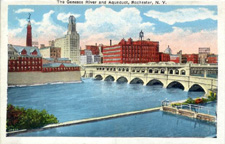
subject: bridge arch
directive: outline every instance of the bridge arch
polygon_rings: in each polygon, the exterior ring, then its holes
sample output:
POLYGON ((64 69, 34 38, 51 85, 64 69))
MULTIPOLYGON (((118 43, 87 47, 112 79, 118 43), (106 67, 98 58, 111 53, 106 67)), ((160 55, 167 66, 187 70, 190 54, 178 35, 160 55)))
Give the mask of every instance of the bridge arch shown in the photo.
POLYGON ((185 88, 183 84, 179 82, 175 81, 174 81, 170 83, 169 83, 166 88, 169 88, 167 89, 172 88, 178 88, 184 90, 185 88))
POLYGON ((206 88, 199 84, 193 84, 189 89, 188 91, 201 91, 207 93, 207 89, 206 88))
POLYGON ((117 78, 116 82, 119 83, 127 83, 128 81, 128 79, 126 77, 122 76, 118 78, 117 78))
POLYGON ((153 79, 149 81, 146 85, 146 86, 159 85, 163 86, 164 85, 160 80, 156 79, 153 79))
POLYGON ((99 74, 95 76, 94 79, 97 80, 103 80, 103 76, 99 74))
POLYGON ((109 75, 105 77, 104 81, 114 81, 115 79, 113 76, 109 75))
POLYGON ((143 86, 144 82, 142 79, 138 78, 135 78, 131 80, 130 83, 131 84, 142 84, 143 86))

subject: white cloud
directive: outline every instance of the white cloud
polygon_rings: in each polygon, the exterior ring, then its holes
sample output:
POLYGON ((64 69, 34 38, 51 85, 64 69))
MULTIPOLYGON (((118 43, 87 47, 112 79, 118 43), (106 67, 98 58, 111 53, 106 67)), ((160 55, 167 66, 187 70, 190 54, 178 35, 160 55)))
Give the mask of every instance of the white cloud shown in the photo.
POLYGON ((210 47, 212 53, 218 53, 217 49, 217 30, 212 30, 206 31, 208 30, 203 30, 199 32, 193 32, 187 29, 184 29, 186 30, 177 27, 173 27, 173 31, 169 33, 166 33, 162 35, 152 34, 154 33, 149 33, 145 35, 145 38, 149 38, 154 41, 159 41, 160 47, 160 51, 162 51, 162 52, 166 49, 169 44, 174 54, 180 50, 182 50, 184 54, 185 53, 198 53, 198 48, 201 47, 210 47))
POLYGON ((65 23, 69 23, 68 22, 69 15, 70 16, 72 15, 76 18, 80 17, 80 14, 66 13, 68 14, 64 13, 60 13, 57 15, 57 19, 65 23))
MULTIPOLYGON (((58 38, 64 36, 64 34, 66 30, 67 29, 55 23, 54 22, 51 17, 54 12, 55 11, 51 10, 47 13, 43 14, 43 17, 41 21, 36 21, 32 19, 31 18, 32 32, 32 36, 34 41, 38 41, 40 45, 42 43, 47 45, 49 40, 54 40, 52 39, 58 38)), ((9 41, 10 43, 17 42, 13 44, 20 43, 20 42, 15 40, 21 38, 22 35, 23 37, 23 45, 25 45, 25 41, 26 37, 25 38, 26 32, 27 19, 18 19, 17 17, 17 19, 19 23, 19 28, 15 29, 9 29, 9 41)))
POLYGON ((18 34, 22 32, 23 28, 18 28, 14 29, 9 29, 9 32, 10 36, 14 37, 18 34))
POLYGON ((157 19, 160 21, 167 23, 171 25, 176 24, 174 23, 180 22, 180 23, 193 21, 198 20, 211 19, 216 20, 217 18, 217 14, 216 16, 215 11, 212 11, 206 8, 195 8, 197 9, 191 8, 186 8, 182 9, 177 9, 173 11, 166 12, 162 12, 151 10, 146 13, 144 13, 144 15, 157 19))
POLYGON ((35 12, 33 11, 35 10, 26 8, 24 9, 19 9, 16 11, 14 12, 17 13, 22 13, 35 12))
POLYGON ((140 31, 142 30, 146 32, 149 32, 154 30, 154 24, 149 22, 143 22, 139 10, 133 7, 134 8, 123 8, 122 10, 118 11, 114 11, 113 9, 103 6, 95 9, 87 9, 85 13, 85 22, 83 23, 77 23, 77 29, 81 36, 81 39, 83 39, 81 43, 82 49, 86 43, 92 44, 90 43, 92 42, 93 44, 97 43, 101 43, 105 41, 109 41, 109 39, 118 40, 123 38, 127 38, 131 37, 133 38, 138 37, 140 31))

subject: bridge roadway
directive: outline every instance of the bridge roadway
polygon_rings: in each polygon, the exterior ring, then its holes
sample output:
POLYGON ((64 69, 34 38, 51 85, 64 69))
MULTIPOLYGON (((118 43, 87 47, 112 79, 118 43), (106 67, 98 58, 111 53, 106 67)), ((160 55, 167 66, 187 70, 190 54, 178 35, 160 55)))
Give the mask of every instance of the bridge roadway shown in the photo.
POLYGON ((217 78, 211 78, 206 76, 209 74, 213 74, 217 75, 218 71, 217 65, 205 65, 186 63, 188 64, 177 64, 168 62, 166 63, 159 63, 137 64, 91 64, 83 65, 84 71, 85 69, 84 77, 91 77, 96 79, 105 80, 110 80, 115 82, 124 81, 130 84, 137 83, 141 83, 144 85, 151 85, 159 83, 165 88, 176 87, 181 87, 185 91, 201 89, 205 90, 205 94, 208 94, 209 90, 217 89, 218 82, 217 78), (199 76, 192 76, 196 74, 201 74, 205 77, 199 76))

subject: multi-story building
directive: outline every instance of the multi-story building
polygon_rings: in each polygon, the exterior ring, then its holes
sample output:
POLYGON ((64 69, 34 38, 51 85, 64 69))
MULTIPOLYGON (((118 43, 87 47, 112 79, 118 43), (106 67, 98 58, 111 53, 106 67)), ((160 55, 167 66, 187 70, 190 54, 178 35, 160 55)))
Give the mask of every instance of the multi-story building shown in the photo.
POLYGON ((99 55, 99 46, 96 45, 98 44, 94 45, 86 45, 86 49, 89 50, 91 50, 93 56, 94 55, 99 55))
POLYGON ((42 69, 42 57, 40 52, 38 48, 36 47, 31 47, 17 46, 9 44, 8 47, 8 55, 9 53, 8 62, 8 71, 11 72, 15 72, 32 71, 41 71, 42 69))
POLYGON ((92 63, 101 63, 101 59, 100 55, 92 55, 92 63))
POLYGON ((103 63, 142 63, 155 62, 159 62, 159 42, 152 41, 148 40, 143 40, 133 41, 130 37, 127 42, 124 38, 118 44, 114 45, 107 46, 103 46, 103 63))
POLYGON ((45 47, 40 49, 40 53, 41 52, 43 58, 53 58, 58 59, 56 58, 61 58, 61 48, 57 47, 49 46, 50 47, 45 47))
POLYGON ((71 63, 71 60, 67 58, 42 58, 42 62, 43 64, 52 63, 71 63))
POLYGON ((170 54, 166 53, 159 52, 159 59, 160 57, 159 61, 162 62, 166 62, 170 61, 170 54))
POLYGON ((177 63, 181 63, 181 56, 177 54, 171 54, 170 57, 170 61, 173 62, 177 63))
POLYGON ((182 59, 181 61, 181 55, 182 51, 178 52, 178 54, 172 54, 172 50, 169 46, 168 44, 168 46, 165 50, 164 52, 165 54, 169 54, 170 58, 169 61, 177 63, 181 63, 182 59))
POLYGON ((71 61, 76 63, 79 64, 80 62, 80 37, 76 30, 76 26, 75 17, 70 15, 69 20, 67 35, 65 35, 65 37, 60 38, 56 39, 53 43, 54 43, 55 47, 60 47, 61 49, 61 57, 65 57, 71 59, 71 61))
POLYGON ((81 55, 80 58, 80 64, 91 64, 92 62, 92 51, 90 50, 86 50, 88 49, 84 50, 84 55, 81 55))
POLYGON ((198 52, 199 56, 199 63, 201 64, 205 64, 208 56, 210 53, 210 48, 199 48, 199 54, 198 52))
POLYGON ((218 55, 215 55, 213 54, 208 56, 206 61, 207 61, 208 64, 217 64, 218 62, 218 55))
POLYGON ((73 63, 49 63, 47 64, 43 64, 42 72, 54 72, 69 71, 80 71, 80 67, 77 65, 73 63))
POLYGON ((85 50, 80 50, 80 56, 83 55, 85 55, 85 50))
POLYGON ((8 61, 8 72, 27 72, 38 71, 42 72, 65 71, 79 71, 79 67, 78 65, 69 63, 72 62, 67 58, 56 58, 58 59, 52 58, 48 58, 42 59, 42 56, 38 48, 36 47, 32 47, 18 46, 9 44, 8 47, 8 56, 9 54, 8 61))
POLYGON ((182 63, 190 62, 197 63, 199 62, 198 54, 182 54, 182 63))

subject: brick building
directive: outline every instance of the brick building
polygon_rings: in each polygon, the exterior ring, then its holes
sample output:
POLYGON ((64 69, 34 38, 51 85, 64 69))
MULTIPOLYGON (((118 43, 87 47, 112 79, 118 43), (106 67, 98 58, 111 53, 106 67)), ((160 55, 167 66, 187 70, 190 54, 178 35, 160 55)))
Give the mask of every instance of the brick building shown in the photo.
POLYGON ((199 56, 199 63, 201 64, 205 64, 208 56, 210 53, 210 48, 204 47, 206 48, 203 47, 201 48, 199 48, 199 54, 198 52, 199 56))
POLYGON ((42 72, 54 72, 69 71, 79 71, 80 69, 81 68, 77 65, 73 63, 49 63, 47 64, 43 64, 43 68, 42 72))
POLYGON ((86 49, 89 50, 93 51, 92 52, 92 55, 99 55, 99 47, 96 45, 98 44, 94 45, 86 45, 86 49))
POLYGON ((40 49, 40 53, 41 53, 43 58, 61 58, 61 48, 57 47, 49 46, 50 47, 45 47, 40 49))
POLYGON ((38 48, 37 47, 33 47, 17 46, 9 44, 8 47, 8 72, 30 72, 34 71, 47 72, 66 71, 77 71, 81 70, 78 68, 80 67, 75 64, 69 63, 72 61, 67 58, 60 58, 56 59, 52 58, 45 58, 45 60, 48 59, 46 63, 43 64, 42 61, 44 62, 46 61, 42 60, 42 56, 38 48))
POLYGON ((195 63, 199 63, 199 59, 198 54, 182 54, 182 63, 191 62, 195 63))
POLYGON ((9 43, 8 48, 8 56, 9 54, 8 61, 8 71, 11 72, 15 72, 32 71, 41 71, 42 69, 42 57, 38 48, 36 47, 28 47, 20 46, 10 45, 9 43))
POLYGON ((52 63, 71 63, 71 60, 68 58, 42 58, 42 62, 43 64, 52 63))
POLYGON ((85 55, 85 50, 80 50, 80 55, 85 55))
POLYGON ((114 45, 107 46, 103 46, 103 63, 142 63, 155 62, 159 62, 159 42, 156 42, 148 40, 143 40, 133 41, 130 37, 127 42, 124 38, 118 44, 114 45))
POLYGON ((217 64, 218 62, 218 55, 210 55, 206 58, 208 59, 206 60, 208 64, 217 64))
POLYGON ((170 61, 170 54, 166 53, 159 52, 159 61, 162 62, 166 62, 170 61))
POLYGON ((180 55, 172 55, 174 54, 170 55, 170 61, 173 62, 177 63, 181 63, 181 62, 180 58, 181 60, 180 55))

